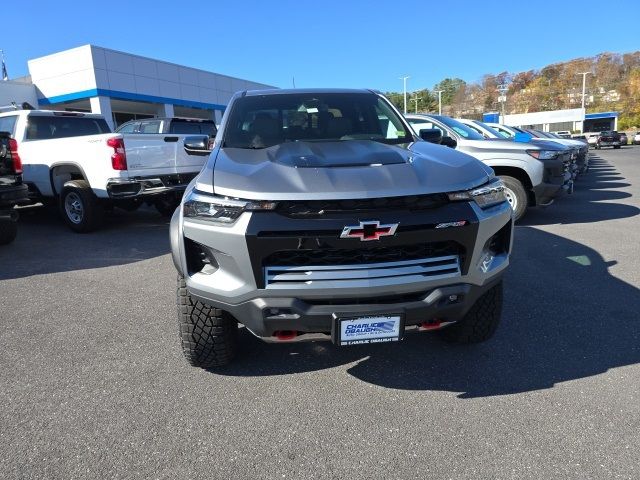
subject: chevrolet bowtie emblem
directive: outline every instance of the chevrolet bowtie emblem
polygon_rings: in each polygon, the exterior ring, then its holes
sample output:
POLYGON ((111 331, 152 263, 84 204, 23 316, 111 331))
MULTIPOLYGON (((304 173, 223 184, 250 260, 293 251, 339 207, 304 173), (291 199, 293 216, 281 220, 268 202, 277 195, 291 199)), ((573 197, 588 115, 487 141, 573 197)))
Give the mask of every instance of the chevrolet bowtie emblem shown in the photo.
POLYGON ((359 226, 345 226, 339 238, 358 238, 362 241, 378 240, 384 236, 390 236, 394 235, 399 224, 398 223, 392 224, 381 225, 379 221, 361 221, 359 226))

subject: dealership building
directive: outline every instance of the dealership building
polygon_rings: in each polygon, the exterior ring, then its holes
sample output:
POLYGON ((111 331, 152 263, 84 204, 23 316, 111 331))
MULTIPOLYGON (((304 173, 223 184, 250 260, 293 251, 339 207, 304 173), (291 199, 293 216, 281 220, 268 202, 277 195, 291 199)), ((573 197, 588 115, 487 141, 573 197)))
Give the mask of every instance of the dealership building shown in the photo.
POLYGON ((237 91, 276 88, 268 85, 100 47, 92 45, 85 45, 80 47, 56 53, 28 61, 29 76, 11 81, 0 82, 0 105, 19 104, 27 102, 36 108, 101 113, 113 127, 133 119, 172 116, 215 119, 218 123, 232 95, 237 91))
POLYGON ((516 127, 529 128, 548 132, 559 131, 568 131, 597 132, 607 130, 617 130, 618 116, 618 112, 605 112, 591 113, 587 114, 583 108, 571 109, 549 111, 535 112, 520 114, 508 114, 503 116, 496 112, 485 113, 483 116, 483 121, 503 124, 516 127))

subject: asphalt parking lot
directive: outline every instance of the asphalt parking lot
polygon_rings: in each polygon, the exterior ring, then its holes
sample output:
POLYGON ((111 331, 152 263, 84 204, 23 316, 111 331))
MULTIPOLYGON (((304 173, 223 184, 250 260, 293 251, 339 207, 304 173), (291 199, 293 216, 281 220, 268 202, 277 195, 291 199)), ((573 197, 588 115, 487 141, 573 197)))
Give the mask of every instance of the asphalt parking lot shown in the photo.
POLYGON ((576 192, 544 210, 533 210, 516 229, 512 265, 506 277, 503 323, 492 341, 472 347, 451 346, 428 334, 410 336, 401 344, 338 348, 328 344, 266 345, 241 332, 243 351, 237 362, 216 374, 188 367, 179 350, 175 313, 175 273, 169 254, 167 222, 152 210, 114 213, 103 230, 87 235, 73 234, 43 207, 24 211, 17 242, 0 250, 0 406, 0 478, 639 478, 640 466, 640 146, 600 151, 591 158, 592 171, 578 180, 576 192))

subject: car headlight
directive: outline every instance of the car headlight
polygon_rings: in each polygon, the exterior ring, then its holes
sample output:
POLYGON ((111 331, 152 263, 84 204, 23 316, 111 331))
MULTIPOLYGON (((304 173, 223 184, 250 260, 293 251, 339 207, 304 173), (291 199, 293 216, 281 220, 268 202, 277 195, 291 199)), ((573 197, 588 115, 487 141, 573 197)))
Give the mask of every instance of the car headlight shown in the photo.
POLYGON ((495 178, 486 184, 476 188, 466 191, 449 193, 448 196, 450 201, 475 201, 478 206, 482 208, 488 208, 503 202, 507 200, 504 194, 504 184, 499 178, 495 178))
POLYGON ((233 224, 240 216, 245 211, 275 210, 277 202, 245 200, 206 194, 195 191, 191 191, 184 200, 183 207, 183 213, 184 217, 210 221, 214 223, 225 224, 233 224))
POLYGON ((553 150, 527 150, 527 153, 531 156, 539 160, 548 160, 556 158, 559 154, 559 151, 553 150))

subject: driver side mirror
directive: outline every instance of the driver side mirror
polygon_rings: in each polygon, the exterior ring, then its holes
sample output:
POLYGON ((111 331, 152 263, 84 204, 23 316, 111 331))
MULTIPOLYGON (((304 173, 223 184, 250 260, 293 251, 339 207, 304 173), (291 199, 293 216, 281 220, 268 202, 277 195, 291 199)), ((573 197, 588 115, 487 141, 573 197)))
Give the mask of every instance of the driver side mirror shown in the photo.
POLYGON ((209 141, 209 137, 206 135, 195 135, 193 136, 189 136, 184 138, 184 147, 185 151, 189 154, 196 155, 202 155, 202 156, 210 154, 209 141))
POLYGON ((439 144, 443 141, 442 131, 438 129, 421 129, 419 132, 419 136, 424 140, 431 143, 439 144))
POLYGON ((456 148, 457 146, 457 141, 453 138, 448 136, 444 136, 442 139, 441 144, 442 145, 452 148, 456 148))

